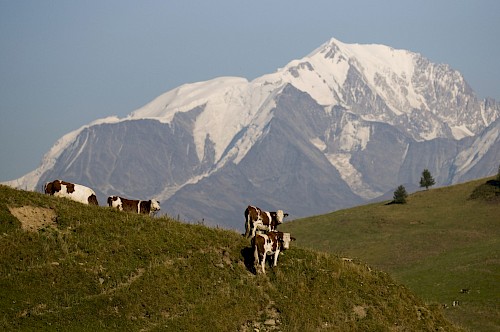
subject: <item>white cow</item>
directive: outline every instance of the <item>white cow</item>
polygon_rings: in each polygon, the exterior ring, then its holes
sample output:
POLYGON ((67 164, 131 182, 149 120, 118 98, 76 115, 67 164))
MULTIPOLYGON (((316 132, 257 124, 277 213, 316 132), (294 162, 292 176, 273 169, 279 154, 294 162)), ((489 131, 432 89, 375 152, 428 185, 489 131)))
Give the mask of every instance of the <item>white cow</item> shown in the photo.
POLYGON ((65 197, 84 204, 99 205, 94 190, 85 186, 60 180, 55 180, 51 182, 47 182, 44 186, 44 190, 45 194, 48 194, 61 197, 65 197))

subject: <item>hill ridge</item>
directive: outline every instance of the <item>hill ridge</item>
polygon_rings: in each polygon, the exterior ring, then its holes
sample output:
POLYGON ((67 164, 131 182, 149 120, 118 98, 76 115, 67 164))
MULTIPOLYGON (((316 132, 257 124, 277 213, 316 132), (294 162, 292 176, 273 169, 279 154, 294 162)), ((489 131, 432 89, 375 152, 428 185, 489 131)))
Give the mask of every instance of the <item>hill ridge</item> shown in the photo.
POLYGON ((21 329, 64 330, 145 330, 200 331, 208 328, 220 331, 297 331, 322 329, 326 331, 355 330, 460 330, 445 319, 437 305, 427 305, 403 286, 395 282, 385 273, 372 269, 367 265, 344 261, 336 256, 293 246, 283 254, 276 268, 267 270, 267 274, 254 274, 250 271, 249 242, 236 232, 183 223, 165 217, 154 218, 117 211, 108 208, 83 205, 69 200, 0 186, 0 297, 1 327, 6 330, 21 329), (23 230, 18 219, 11 214, 9 208, 28 206, 53 210, 57 228, 43 227, 35 231, 23 230))

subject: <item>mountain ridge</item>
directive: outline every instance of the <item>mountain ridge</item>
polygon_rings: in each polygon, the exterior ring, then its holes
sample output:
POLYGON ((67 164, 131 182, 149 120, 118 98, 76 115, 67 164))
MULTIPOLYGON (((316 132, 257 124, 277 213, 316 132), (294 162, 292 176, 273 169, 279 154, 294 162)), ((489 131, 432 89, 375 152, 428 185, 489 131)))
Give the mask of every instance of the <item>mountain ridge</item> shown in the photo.
MULTIPOLYGON (((167 213, 180 214, 189 220, 211 219, 204 212, 208 208, 201 201, 210 201, 217 205, 224 204, 224 189, 234 193, 229 200, 234 202, 225 218, 236 219, 248 203, 262 201, 267 209, 285 208, 295 217, 326 212, 376 198, 401 183, 410 183, 431 160, 436 167, 433 171, 441 186, 470 178, 490 175, 497 165, 489 165, 481 159, 492 161, 498 154, 500 104, 493 100, 479 101, 460 73, 446 65, 434 64, 419 54, 382 45, 345 44, 333 38, 303 58, 292 61, 274 73, 261 76, 251 81, 236 77, 222 77, 203 82, 186 84, 166 92, 124 118, 110 117, 98 120, 62 137, 45 156, 40 167, 22 178, 7 183, 13 186, 32 190, 53 177, 63 178, 92 186, 101 197, 112 194, 130 195, 137 198, 154 197, 166 202, 167 213), (201 183, 208 183, 221 199, 199 195, 194 187, 202 188, 201 183), (229 177, 233 182, 219 181, 233 166, 239 170, 229 177), (320 192, 330 192, 325 183, 341 190, 321 196, 320 192), (289 189, 288 197, 282 197, 281 185, 289 189), (446 146, 455 147, 456 155, 446 150, 446 146), (296 163, 310 166, 305 168, 295 167, 290 160, 296 163), (265 155, 255 151, 257 146, 267 151, 265 155), (418 151, 425 151, 430 157, 421 158, 418 151), (475 158, 474 150, 479 147, 482 153, 475 158), (299 182, 308 193, 303 195, 299 182), (303 198, 298 202, 291 194, 303 198), (315 181, 318 177, 324 179, 322 183, 315 181), (261 180, 267 179, 267 189, 261 180), (262 141, 275 149, 266 148, 262 141), (286 158, 286 153, 296 157, 286 158)), ((225 226, 240 227, 235 220, 225 226)))

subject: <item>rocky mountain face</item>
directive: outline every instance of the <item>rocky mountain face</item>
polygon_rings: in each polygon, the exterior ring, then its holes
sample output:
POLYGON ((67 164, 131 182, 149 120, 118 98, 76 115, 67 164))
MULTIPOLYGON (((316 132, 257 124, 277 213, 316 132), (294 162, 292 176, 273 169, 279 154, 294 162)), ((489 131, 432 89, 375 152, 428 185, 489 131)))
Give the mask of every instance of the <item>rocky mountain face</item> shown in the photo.
POLYGON ((161 200, 162 212, 183 220, 240 229, 244 226, 243 213, 249 203, 267 210, 283 209, 294 218, 324 213, 382 197, 401 184, 418 184, 423 169, 428 168, 439 186, 495 174, 500 163, 500 104, 493 100, 479 100, 460 73, 445 65, 434 64, 418 54, 381 45, 345 44, 332 39, 303 59, 293 61, 276 72, 253 80, 223 77, 209 81, 185 85, 165 93, 124 119, 108 118, 83 127, 61 138, 46 156, 38 169, 8 184, 27 189, 40 188, 44 182, 59 178, 87 185, 97 191, 99 201, 103 206, 108 195, 117 194, 131 198, 161 200))

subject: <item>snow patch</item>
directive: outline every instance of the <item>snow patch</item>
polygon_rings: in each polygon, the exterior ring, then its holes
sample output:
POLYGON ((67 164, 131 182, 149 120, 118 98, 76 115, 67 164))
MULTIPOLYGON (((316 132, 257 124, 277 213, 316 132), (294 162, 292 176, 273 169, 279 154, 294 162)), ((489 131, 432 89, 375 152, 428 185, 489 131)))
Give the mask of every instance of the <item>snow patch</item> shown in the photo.
MULTIPOLYGON (((256 136, 260 136, 260 131, 270 119, 269 110, 275 105, 268 99, 282 82, 276 82, 276 77, 270 76, 265 76, 250 82, 243 78, 233 77, 220 77, 208 81, 184 85, 160 96, 150 103, 132 113, 129 118, 136 119, 150 118, 166 123, 170 123, 176 113, 189 111, 200 106, 204 106, 204 110, 196 120, 193 133, 198 158, 202 160, 204 156, 206 136, 208 136, 214 144, 216 162, 220 160, 237 133, 246 128, 246 134, 237 154, 244 153, 249 149, 248 145, 256 140, 256 136)), ((233 156, 236 151, 232 151, 233 156)))
POLYGON ((474 132, 473 134, 465 125, 460 125, 462 126, 457 126, 451 127, 452 132, 453 136, 456 140, 459 140, 465 137, 474 136, 474 132))
POLYGON ((326 150, 327 146, 325 142, 318 137, 311 139, 310 142, 321 151, 324 152, 326 150))
POLYGON ((343 125, 339 139, 339 150, 344 151, 365 150, 366 146, 370 139, 370 126, 363 126, 360 121, 348 121, 343 125))
POLYGON ((499 139, 500 135, 500 130, 489 130, 482 136, 475 140, 473 144, 467 149, 459 153, 454 162, 457 171, 456 172, 455 177, 465 173, 471 169, 485 155, 493 144, 499 139))
POLYGON ((351 154, 347 153, 331 153, 326 155, 327 158, 333 166, 337 169, 340 174, 342 179, 344 180, 354 193, 366 199, 372 199, 379 196, 383 194, 382 192, 378 192, 371 189, 369 185, 365 184, 362 179, 362 175, 350 162, 351 154))

